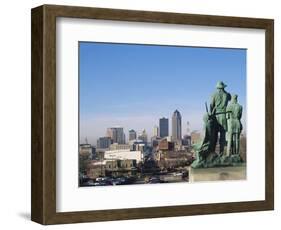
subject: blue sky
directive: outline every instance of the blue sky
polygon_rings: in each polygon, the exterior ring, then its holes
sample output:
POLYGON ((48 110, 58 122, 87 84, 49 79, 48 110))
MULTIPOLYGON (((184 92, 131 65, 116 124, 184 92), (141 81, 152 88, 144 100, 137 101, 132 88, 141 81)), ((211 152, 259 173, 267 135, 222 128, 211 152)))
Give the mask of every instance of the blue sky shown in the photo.
POLYGON ((204 103, 210 101, 210 97, 215 90, 216 82, 220 80, 227 84, 226 91, 237 94, 239 102, 245 110, 246 100, 246 50, 241 49, 208 48, 147 45, 119 44, 87 42, 79 42, 80 114, 80 138, 82 143, 86 136, 90 143, 95 144, 98 137, 105 135, 106 128, 112 126, 123 126, 127 137, 129 128, 140 132, 145 128, 150 137, 154 125, 158 125, 158 119, 163 116, 170 118, 176 108, 182 113, 183 125, 182 129, 184 135, 186 128, 186 122, 189 121, 191 130, 200 130, 202 126, 202 117, 205 111, 204 103))

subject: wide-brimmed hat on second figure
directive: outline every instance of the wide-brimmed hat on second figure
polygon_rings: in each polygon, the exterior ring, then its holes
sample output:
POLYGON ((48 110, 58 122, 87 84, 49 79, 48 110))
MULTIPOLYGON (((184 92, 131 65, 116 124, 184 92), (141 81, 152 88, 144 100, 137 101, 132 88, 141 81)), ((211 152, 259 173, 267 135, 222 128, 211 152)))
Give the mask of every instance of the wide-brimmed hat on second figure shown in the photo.
POLYGON ((216 87, 218 89, 223 89, 228 86, 221 81, 218 81, 216 87))

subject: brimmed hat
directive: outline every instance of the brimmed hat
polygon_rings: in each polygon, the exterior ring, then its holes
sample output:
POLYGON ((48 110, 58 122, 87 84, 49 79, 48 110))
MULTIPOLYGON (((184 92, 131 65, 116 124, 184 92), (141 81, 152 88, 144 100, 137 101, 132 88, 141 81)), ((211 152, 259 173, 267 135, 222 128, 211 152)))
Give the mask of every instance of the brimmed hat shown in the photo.
POLYGON ((216 87, 218 89, 222 89, 228 86, 221 81, 218 81, 216 87))

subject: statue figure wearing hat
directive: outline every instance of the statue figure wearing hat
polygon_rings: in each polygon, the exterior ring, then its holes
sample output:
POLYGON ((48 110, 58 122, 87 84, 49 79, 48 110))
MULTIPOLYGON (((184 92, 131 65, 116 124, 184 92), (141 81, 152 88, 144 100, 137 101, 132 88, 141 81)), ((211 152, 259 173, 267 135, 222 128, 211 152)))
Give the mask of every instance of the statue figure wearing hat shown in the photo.
POLYGON ((227 92, 225 90, 226 85, 221 81, 219 81, 216 86, 216 91, 212 96, 210 106, 210 111, 212 115, 215 115, 217 122, 216 132, 214 144, 215 145, 211 146, 211 151, 215 153, 216 142, 217 144, 218 134, 219 134, 220 155, 224 153, 224 148, 226 144, 227 121, 226 116, 226 111, 227 105, 231 98, 231 95, 227 92))
POLYGON ((224 91, 226 86, 223 82, 219 81, 216 86, 217 90, 212 96, 210 107, 210 111, 208 111, 207 103, 205 103, 206 113, 203 118, 204 124, 204 137, 201 143, 193 146, 196 155, 195 159, 191 165, 192 168, 202 168, 226 166, 233 166, 242 163, 243 161, 240 156, 239 151, 239 143, 242 126, 240 121, 242 114, 242 106, 237 101, 237 95, 233 95, 233 98, 228 92, 224 91), (218 139, 219 134, 219 139, 220 151, 218 155, 216 152, 216 146, 218 139), (226 133, 227 135, 227 153, 224 155, 224 150, 226 143, 226 133), (228 103, 231 99, 231 104, 228 103))
POLYGON ((228 123, 227 142, 227 156, 235 154, 237 155, 239 154, 240 144, 240 135, 243 128, 240 120, 242 116, 242 112, 243 108, 242 107, 237 101, 237 95, 233 95, 230 103, 227 107, 227 119, 228 123))

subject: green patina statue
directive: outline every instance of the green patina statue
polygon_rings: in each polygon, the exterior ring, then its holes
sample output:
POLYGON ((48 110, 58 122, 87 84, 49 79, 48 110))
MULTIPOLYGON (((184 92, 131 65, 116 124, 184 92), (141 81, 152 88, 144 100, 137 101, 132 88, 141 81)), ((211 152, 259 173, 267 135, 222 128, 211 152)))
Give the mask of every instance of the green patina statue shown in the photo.
POLYGON ((237 95, 233 95, 231 101, 231 102, 227 107, 227 119, 228 123, 227 142, 227 156, 229 156, 235 154, 239 154, 240 146, 240 135, 243 128, 240 120, 242 116, 242 107, 237 101, 237 95))
MULTIPOLYGON (((226 85, 223 82, 219 81, 216 86, 217 90, 212 96, 210 106, 211 114, 215 115, 217 123, 216 130, 216 138, 215 143, 217 142, 218 134, 219 134, 220 155, 221 154, 223 154, 225 143, 226 145, 226 138, 227 126, 226 111, 227 105, 231 98, 231 95, 227 92, 225 90, 226 85)), ((212 151, 215 151, 215 146, 213 146, 212 151)))
POLYGON ((203 118, 204 124, 204 137, 202 142, 199 146, 195 146, 196 156, 196 160, 190 165, 194 168, 210 167, 229 166, 237 165, 242 162, 242 160, 239 154, 239 143, 242 126, 240 121, 242 114, 242 106, 237 103, 237 95, 234 95, 231 99, 231 95, 223 89, 227 86, 223 82, 219 81, 216 86, 217 90, 212 96, 210 106, 210 113, 206 104, 206 113, 203 118), (219 139, 219 152, 216 154, 216 147, 219 139), (224 150, 227 143, 227 151, 224 150), (232 100, 229 104, 227 103, 232 100))

